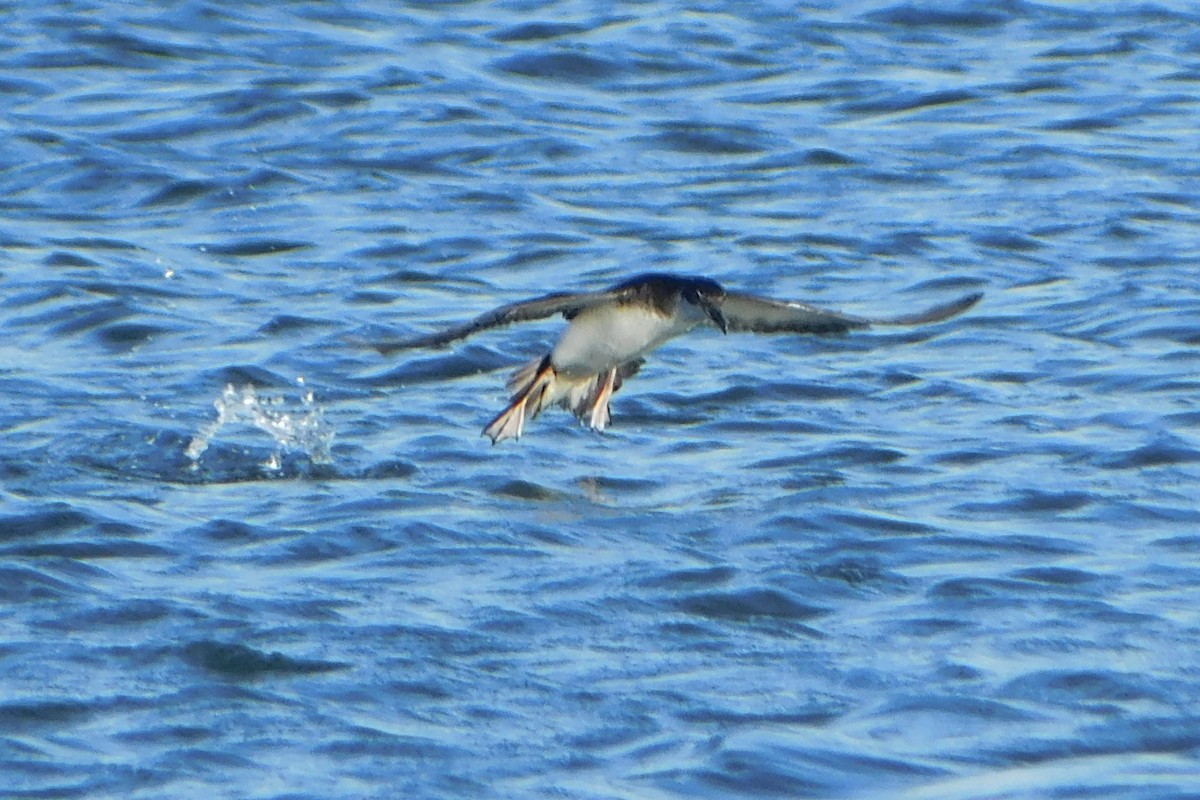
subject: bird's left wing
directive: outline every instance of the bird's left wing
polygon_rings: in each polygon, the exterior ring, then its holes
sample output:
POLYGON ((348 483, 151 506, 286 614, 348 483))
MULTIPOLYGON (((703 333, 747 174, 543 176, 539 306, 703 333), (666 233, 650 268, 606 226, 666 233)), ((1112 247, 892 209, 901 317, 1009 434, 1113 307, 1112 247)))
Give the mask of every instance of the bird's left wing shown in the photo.
POLYGON ((590 307, 618 299, 622 293, 613 291, 577 293, 554 293, 502 306, 480 315, 470 321, 435 332, 403 339, 391 339, 372 343, 373 347, 385 356, 399 350, 439 347, 470 336, 481 331, 518 322, 543 319, 560 313, 569 318, 590 307))
POLYGON ((953 301, 919 312, 893 318, 875 319, 850 315, 818 308, 804 303, 784 301, 735 292, 727 292, 721 307, 730 331, 744 331, 762 333, 838 333, 874 325, 914 325, 938 322, 963 312, 979 301, 983 293, 972 293, 953 301))

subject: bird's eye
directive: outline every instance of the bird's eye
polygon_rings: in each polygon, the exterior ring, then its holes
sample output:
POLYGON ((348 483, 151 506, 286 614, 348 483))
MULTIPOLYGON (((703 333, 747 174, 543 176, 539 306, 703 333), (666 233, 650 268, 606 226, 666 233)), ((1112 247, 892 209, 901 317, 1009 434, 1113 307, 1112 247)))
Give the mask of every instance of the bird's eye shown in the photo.
POLYGON ((687 288, 683 293, 684 298, 689 302, 695 304, 699 304, 700 298, 698 290, 694 288, 687 288))

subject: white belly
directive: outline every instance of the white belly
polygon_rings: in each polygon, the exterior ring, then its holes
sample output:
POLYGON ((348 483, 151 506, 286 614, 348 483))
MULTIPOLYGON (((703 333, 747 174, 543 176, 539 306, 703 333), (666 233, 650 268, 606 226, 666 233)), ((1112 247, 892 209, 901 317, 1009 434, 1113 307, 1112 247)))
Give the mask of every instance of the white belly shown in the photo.
POLYGON ((628 304, 624 305, 609 305, 584 311, 573 319, 552 350, 551 359, 556 369, 567 374, 580 377, 593 375, 641 357, 667 340, 688 330, 698 322, 690 314, 666 317, 649 308, 628 304))

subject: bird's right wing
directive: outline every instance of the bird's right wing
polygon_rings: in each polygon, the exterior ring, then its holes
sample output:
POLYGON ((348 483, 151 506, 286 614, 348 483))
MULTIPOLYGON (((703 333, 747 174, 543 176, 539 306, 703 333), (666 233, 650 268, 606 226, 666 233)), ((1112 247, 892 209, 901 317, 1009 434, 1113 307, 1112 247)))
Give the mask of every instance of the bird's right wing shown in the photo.
POLYGON ((603 292, 568 293, 554 293, 502 306, 480 315, 470 321, 435 332, 402 339, 393 339, 373 342, 372 346, 385 356, 399 350, 439 347, 470 336, 481 331, 514 323, 546 318, 560 313, 569 318, 590 307, 615 300, 621 296, 620 292, 607 291, 603 292))
POLYGON ((917 325, 938 322, 963 312, 979 301, 983 293, 973 293, 952 301, 917 313, 884 319, 871 319, 823 309, 799 302, 790 302, 735 292, 727 292, 721 307, 730 331, 741 331, 761 333, 839 333, 858 328, 864 328, 874 325, 917 325))

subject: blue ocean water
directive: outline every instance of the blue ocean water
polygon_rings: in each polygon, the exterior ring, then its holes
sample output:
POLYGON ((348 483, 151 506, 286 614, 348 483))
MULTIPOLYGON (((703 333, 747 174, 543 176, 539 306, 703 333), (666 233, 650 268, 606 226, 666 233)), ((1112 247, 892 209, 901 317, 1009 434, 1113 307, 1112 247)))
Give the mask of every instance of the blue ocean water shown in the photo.
POLYGON ((0 783, 0 796, 16 798, 702 797, 1179 798, 1200 796, 1200 247, 1200 15, 1193 4, 628 3, 65 3, 0 3, 0 783), (551 345, 560 321, 497 330, 446 349, 381 358, 361 341, 425 331, 549 289, 597 288, 646 270, 710 275, 731 287, 882 317, 983 290, 982 304, 950 323, 826 338, 692 335, 663 347, 615 398, 611 431, 596 436, 559 411, 540 416, 521 441, 492 447, 478 431, 504 405, 506 373, 551 345))

